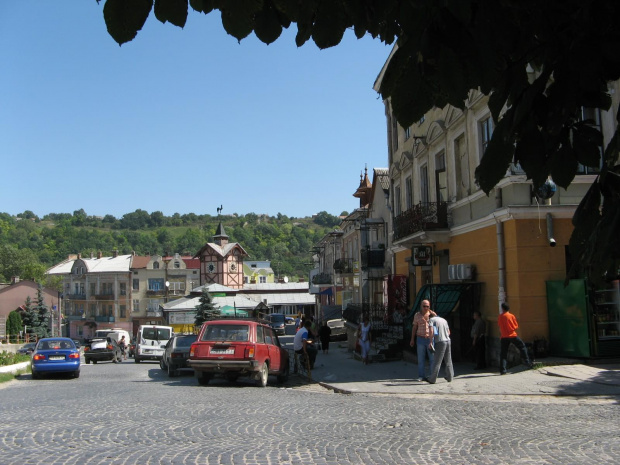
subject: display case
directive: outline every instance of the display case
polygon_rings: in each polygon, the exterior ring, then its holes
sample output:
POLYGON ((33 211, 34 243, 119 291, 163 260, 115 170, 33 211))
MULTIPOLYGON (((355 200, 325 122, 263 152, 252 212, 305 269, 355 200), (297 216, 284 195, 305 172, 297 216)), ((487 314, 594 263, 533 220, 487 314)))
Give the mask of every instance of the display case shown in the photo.
POLYGON ((608 289, 595 290, 595 302, 596 308, 594 314, 596 326, 596 336, 599 341, 620 339, 620 281, 613 281, 608 289))

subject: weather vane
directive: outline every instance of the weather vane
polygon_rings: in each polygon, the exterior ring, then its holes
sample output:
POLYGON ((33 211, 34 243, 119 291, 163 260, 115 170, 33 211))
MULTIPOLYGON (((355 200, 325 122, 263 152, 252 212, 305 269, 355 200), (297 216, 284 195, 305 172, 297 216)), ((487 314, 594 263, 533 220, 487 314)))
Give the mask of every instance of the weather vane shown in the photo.
POLYGON ((218 216, 219 217, 221 213, 222 209, 223 211, 223 207, 221 204, 221 206, 217 208, 218 216))

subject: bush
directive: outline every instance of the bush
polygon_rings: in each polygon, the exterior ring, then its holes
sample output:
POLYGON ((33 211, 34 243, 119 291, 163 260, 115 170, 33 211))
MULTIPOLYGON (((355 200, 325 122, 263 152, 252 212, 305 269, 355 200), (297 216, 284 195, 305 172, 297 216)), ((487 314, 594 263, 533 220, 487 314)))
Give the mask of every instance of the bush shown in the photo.
POLYGON ((30 355, 19 354, 5 351, 0 352, 0 366, 4 366, 17 364, 23 362, 30 361, 30 355))

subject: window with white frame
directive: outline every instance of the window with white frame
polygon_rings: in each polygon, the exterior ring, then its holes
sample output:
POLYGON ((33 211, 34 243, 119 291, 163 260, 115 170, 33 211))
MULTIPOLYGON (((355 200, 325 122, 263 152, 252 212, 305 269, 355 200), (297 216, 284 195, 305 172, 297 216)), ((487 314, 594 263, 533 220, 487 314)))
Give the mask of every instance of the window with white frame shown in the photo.
POLYGON ((134 299, 133 302, 132 311, 135 312, 139 312, 140 308, 140 300, 138 299, 134 299))
POLYGON ((408 140, 411 136, 411 128, 410 126, 406 128, 405 128, 404 132, 405 140, 408 140))
POLYGON ((405 185, 405 189, 406 191, 405 196, 405 200, 406 210, 410 210, 412 208, 413 200, 412 184, 412 180, 411 176, 406 177, 405 185))
POLYGON ((446 172, 445 155, 443 151, 435 156, 435 176, 436 198, 436 202, 448 202, 448 197, 447 176, 446 172))
POLYGON ((139 289, 139 280, 138 278, 134 278, 132 281, 132 289, 138 291, 139 289))
POLYGON ((127 286, 126 283, 123 282, 118 284, 120 284, 120 294, 121 296, 125 296, 127 292, 126 291, 127 286))
POLYGON ((425 204, 429 203, 429 196, 428 173, 428 167, 426 164, 420 167, 420 197, 421 203, 425 204))
POLYGON ((481 148, 480 157, 481 159, 492 137, 493 129, 493 122, 490 116, 480 121, 479 125, 480 131, 480 146, 481 148))
POLYGON ((394 200, 395 204, 394 206, 395 210, 395 214, 398 215, 402 213, 401 204, 401 191, 400 186, 395 186, 394 189, 394 200))
POLYGON ((259 283, 263 284, 267 282, 267 277, 265 276, 259 276, 259 283))

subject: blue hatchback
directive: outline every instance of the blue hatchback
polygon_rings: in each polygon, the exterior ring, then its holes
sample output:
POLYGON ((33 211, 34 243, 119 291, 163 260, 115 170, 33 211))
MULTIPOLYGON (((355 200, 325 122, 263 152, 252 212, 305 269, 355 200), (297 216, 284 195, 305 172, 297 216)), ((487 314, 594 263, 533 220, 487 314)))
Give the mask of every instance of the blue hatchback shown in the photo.
POLYGON ((43 338, 39 340, 31 357, 32 379, 39 379, 43 374, 56 373, 67 373, 74 378, 78 378, 80 374, 80 354, 72 339, 61 337, 52 337, 48 338, 43 338))

